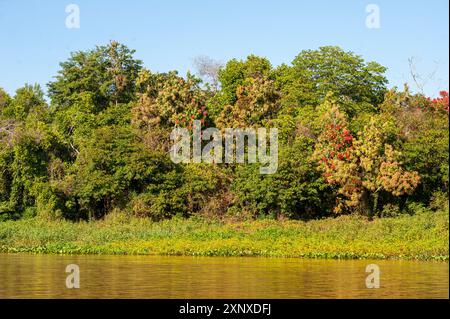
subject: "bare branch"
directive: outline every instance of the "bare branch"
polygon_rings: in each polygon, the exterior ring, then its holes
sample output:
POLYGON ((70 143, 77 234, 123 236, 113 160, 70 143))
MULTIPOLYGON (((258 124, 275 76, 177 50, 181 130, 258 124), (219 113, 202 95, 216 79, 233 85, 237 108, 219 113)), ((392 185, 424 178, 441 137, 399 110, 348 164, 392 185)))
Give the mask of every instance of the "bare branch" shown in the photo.
POLYGON ((416 58, 412 57, 411 56, 408 60, 409 65, 410 73, 415 84, 417 88, 421 94, 424 94, 424 89, 427 84, 434 79, 437 72, 438 71, 439 63, 435 61, 434 62, 436 66, 433 70, 432 72, 427 75, 423 76, 418 73, 417 69, 417 65, 416 58))
POLYGON ((194 58, 193 62, 199 76, 203 78, 206 81, 211 84, 214 90, 218 90, 219 84, 218 75, 220 70, 223 66, 223 63, 215 60, 207 56, 199 56, 194 58))

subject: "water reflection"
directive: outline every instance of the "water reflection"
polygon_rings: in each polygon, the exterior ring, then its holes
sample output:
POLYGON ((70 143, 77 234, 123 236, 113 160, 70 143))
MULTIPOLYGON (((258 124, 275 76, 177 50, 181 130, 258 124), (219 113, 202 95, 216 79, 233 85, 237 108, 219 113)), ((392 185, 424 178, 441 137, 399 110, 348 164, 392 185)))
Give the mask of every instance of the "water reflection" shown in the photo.
POLYGON ((0 298, 195 298, 448 298, 449 271, 448 263, 442 262, 339 260, 328 260, 249 258, 132 256, 71 256, 8 254, 0 254, 0 298), (381 287, 377 289, 367 289, 365 285, 366 272, 365 268, 370 262, 380 265, 381 275, 381 287), (79 264, 81 275, 81 289, 67 289, 65 283, 67 274, 65 270, 68 264, 79 264))

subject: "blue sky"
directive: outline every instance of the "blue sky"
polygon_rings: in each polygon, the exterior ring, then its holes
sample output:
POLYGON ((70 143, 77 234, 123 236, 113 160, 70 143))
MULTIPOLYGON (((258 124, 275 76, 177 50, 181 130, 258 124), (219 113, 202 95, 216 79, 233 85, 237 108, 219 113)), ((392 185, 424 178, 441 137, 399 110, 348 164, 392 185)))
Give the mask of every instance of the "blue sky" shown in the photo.
POLYGON ((353 0, 281 0, 275 1, 253 0, 210 1, 205 0, 177 1, 173 0, 147 1, 130 0, 125 1, 87 0, 56 1, 20 0, 0 0, 0 86, 12 93, 25 83, 38 83, 44 86, 56 74, 60 62, 67 59, 71 51, 90 49, 99 44, 104 44, 113 39, 123 43, 136 50, 136 57, 143 60, 146 67, 154 71, 179 70, 182 75, 193 68, 192 59, 202 54, 224 62, 232 58, 243 58, 252 53, 269 58, 274 65, 291 61, 302 49, 314 49, 326 45, 337 45, 361 55, 367 60, 375 60, 388 68, 387 74, 391 86, 402 86, 404 82, 412 82, 409 72, 408 58, 414 57, 418 73, 425 77, 436 71, 425 87, 425 93, 432 96, 449 87, 449 67, 448 0, 373 0, 369 1, 353 0), (72 3, 80 7, 80 29, 68 29, 65 25, 66 16, 65 7, 72 3), (380 7, 380 29, 370 29, 366 27, 366 6, 372 3, 380 7))

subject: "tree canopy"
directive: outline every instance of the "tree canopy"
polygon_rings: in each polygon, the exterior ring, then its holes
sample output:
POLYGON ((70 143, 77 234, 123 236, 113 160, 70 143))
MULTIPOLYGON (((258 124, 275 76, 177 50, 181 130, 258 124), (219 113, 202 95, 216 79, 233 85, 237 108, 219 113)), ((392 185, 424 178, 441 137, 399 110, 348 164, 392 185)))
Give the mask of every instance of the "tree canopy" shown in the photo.
POLYGON ((335 46, 303 51, 290 63, 274 67, 267 58, 250 55, 245 60, 232 59, 222 66, 216 63, 207 75, 214 85, 202 85, 202 80, 191 74, 182 77, 175 71, 155 73, 143 67, 143 63, 134 57, 134 50, 113 41, 92 50, 76 52, 61 64, 57 75, 48 85, 48 101, 39 85, 25 85, 10 96, 0 87, 0 220, 38 216, 43 218, 98 219, 114 211, 155 219, 202 214, 210 216, 294 218, 308 219, 335 214, 362 214, 372 216, 386 216, 410 212, 411 205, 438 205, 437 201, 448 198, 449 151, 448 110, 448 92, 434 98, 387 87, 386 68, 375 62, 367 62, 360 56, 335 46), (203 128, 247 128, 278 127, 280 140, 278 171, 271 175, 260 175, 255 164, 175 164, 169 158, 170 132, 175 126, 192 130, 193 120, 199 120, 203 128))

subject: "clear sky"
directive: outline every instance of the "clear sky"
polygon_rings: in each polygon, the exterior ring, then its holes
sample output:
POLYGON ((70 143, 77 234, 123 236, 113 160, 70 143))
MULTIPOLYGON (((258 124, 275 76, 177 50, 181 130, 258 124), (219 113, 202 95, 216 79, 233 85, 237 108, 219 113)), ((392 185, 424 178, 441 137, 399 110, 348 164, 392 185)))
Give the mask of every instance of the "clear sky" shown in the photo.
POLYGON ((244 58, 251 53, 267 57, 275 65, 285 62, 289 63, 302 49, 314 49, 326 45, 337 45, 361 55, 367 60, 375 60, 388 68, 387 75, 391 85, 402 86, 404 82, 410 82, 408 58, 414 57, 418 73, 424 78, 431 77, 425 88, 425 93, 434 97, 440 90, 449 88, 449 5, 448 0, 281 0, 276 1, 254 0, 198 0, 184 1, 166 0, 128 1, 96 0, 26 0, 0 0, 0 86, 10 93, 26 83, 38 83, 44 86, 56 74, 60 62, 67 59, 71 51, 90 49, 97 45, 116 40, 136 50, 136 57, 143 60, 145 66, 153 71, 179 70, 183 74, 193 69, 192 59, 202 54, 224 62, 232 58, 244 58), (66 27, 66 6, 72 3, 78 5, 80 10, 80 29, 70 29, 66 27), (378 5, 380 12, 380 29, 366 28, 366 6, 372 3, 378 5))

